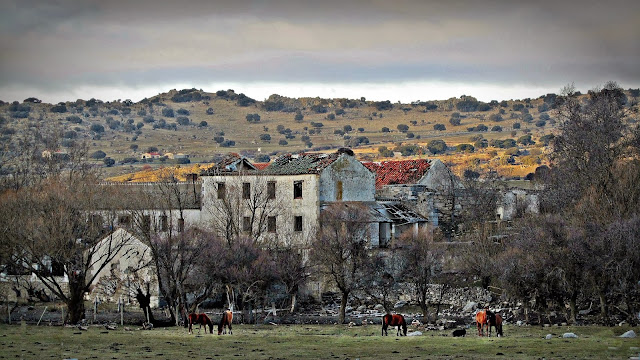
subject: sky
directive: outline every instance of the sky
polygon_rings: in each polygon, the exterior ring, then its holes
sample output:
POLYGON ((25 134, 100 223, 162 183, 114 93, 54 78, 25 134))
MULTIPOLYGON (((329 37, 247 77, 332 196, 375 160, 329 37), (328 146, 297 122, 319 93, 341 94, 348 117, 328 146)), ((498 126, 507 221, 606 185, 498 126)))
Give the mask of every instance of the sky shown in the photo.
POLYGON ((408 102, 446 99, 470 94, 483 101, 531 98, 559 90, 571 83, 581 92, 598 87, 613 79, 624 88, 640 88, 640 0, 540 0, 532 1, 496 0, 350 0, 219 0, 99 0, 65 1, 0 0, 0 101, 20 101, 33 96, 50 103, 95 98, 105 101, 130 99, 136 101, 173 89, 196 88, 209 92, 231 89, 261 101, 273 94, 293 97, 360 98, 408 102))

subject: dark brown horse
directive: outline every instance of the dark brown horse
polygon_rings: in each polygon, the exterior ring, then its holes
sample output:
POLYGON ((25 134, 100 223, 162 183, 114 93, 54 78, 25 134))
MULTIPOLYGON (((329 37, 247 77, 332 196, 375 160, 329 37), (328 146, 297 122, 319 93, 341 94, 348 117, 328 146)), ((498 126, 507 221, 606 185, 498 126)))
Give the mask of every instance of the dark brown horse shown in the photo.
POLYGON ((205 327, 205 334, 207 331, 207 326, 209 327, 209 331, 212 335, 213 333, 213 323, 207 315, 203 313, 198 314, 195 313, 189 314, 188 319, 188 331, 190 335, 192 332, 192 325, 195 324, 200 324, 199 330, 199 332, 202 327, 203 324, 205 327))
POLYGON ((503 335, 502 324, 503 320, 501 316, 498 314, 496 314, 492 317, 488 318, 489 334, 489 338, 491 335, 491 328, 492 326, 496 328, 496 333, 498 337, 502 337, 503 335))
POLYGON ((401 335, 407 336, 407 324, 404 317, 400 314, 387 314, 383 316, 382 323, 382 336, 388 335, 387 330, 388 326, 397 327, 397 331, 396 336, 401 335), (399 331, 402 326, 402 333, 399 331))
POLYGON ((229 331, 229 334, 232 334, 232 326, 233 314, 231 310, 227 310, 223 312, 222 317, 218 326, 218 335, 225 334, 226 334, 226 331, 225 327, 228 327, 229 331))

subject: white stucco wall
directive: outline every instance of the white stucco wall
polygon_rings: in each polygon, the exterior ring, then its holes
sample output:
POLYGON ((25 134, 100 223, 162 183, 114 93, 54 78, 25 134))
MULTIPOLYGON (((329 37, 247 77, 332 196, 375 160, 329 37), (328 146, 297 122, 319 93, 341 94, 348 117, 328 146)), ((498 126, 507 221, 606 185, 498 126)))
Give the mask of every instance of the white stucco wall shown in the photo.
POLYGON ((338 182, 342 182, 342 197, 341 201, 375 201, 375 174, 370 171, 356 159, 352 156, 344 154, 321 172, 320 177, 320 186, 319 201, 324 202, 338 201, 337 196, 338 182))

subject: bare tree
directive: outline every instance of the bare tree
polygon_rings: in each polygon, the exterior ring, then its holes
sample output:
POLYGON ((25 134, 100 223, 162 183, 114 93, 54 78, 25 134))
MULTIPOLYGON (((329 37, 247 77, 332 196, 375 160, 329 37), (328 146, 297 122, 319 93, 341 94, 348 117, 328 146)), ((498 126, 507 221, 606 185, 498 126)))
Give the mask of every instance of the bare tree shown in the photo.
POLYGON ((405 262, 405 269, 404 279, 413 285, 416 296, 424 318, 429 319, 429 311, 428 294, 430 286, 438 275, 443 269, 443 264, 444 248, 435 241, 433 231, 428 229, 419 232, 416 236, 410 234, 401 238, 399 242, 400 251, 405 262))
POLYGON ((344 323, 346 304, 350 294, 357 289, 368 254, 369 225, 367 211, 363 206, 352 206, 346 207, 340 203, 335 203, 323 210, 320 221, 320 227, 316 239, 312 239, 311 254, 314 264, 318 265, 320 273, 330 277, 341 293, 341 298, 339 318, 340 323, 344 323))
POLYGON ((300 287, 304 285, 310 275, 310 269, 309 262, 305 259, 303 250, 292 247, 280 247, 272 250, 275 261, 275 272, 278 280, 284 285, 286 293, 290 296, 290 312, 293 313, 297 305, 297 295, 300 287))
POLYGON ((2 242, 11 245, 11 264, 22 272, 33 273, 49 292, 66 303, 68 307, 67 320, 72 323, 76 323, 84 317, 84 294, 88 292, 99 272, 124 248, 128 245, 128 239, 104 235, 101 226, 96 226, 91 220, 90 214, 94 204, 100 202, 106 205, 103 215, 107 216, 112 220, 115 216, 112 205, 102 197, 116 200, 117 194, 104 192, 96 186, 95 177, 85 173, 72 174, 68 171, 58 176, 51 176, 34 187, 23 187, 18 190, 3 193, 1 200, 2 242))
MULTIPOLYGON (((269 218, 279 216, 283 211, 283 206, 279 197, 275 197, 275 187, 263 176, 237 175, 239 176, 228 176, 224 184, 224 189, 218 189, 217 198, 210 197, 207 201, 212 203, 207 207, 212 219, 212 227, 231 244, 241 236, 247 237, 258 243, 268 241, 268 237, 264 236, 267 232, 269 218)), ((270 247, 274 244, 262 244, 270 247)))

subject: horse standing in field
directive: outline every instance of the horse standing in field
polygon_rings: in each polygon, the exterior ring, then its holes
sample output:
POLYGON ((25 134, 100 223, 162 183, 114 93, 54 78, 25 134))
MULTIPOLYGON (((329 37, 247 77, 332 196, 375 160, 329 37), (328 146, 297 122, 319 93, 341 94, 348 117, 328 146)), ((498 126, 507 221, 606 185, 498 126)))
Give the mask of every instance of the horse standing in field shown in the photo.
POLYGON ((397 331, 396 336, 401 335, 407 336, 407 324, 405 318, 400 314, 387 314, 383 316, 382 323, 382 336, 388 335, 387 330, 388 326, 397 327, 397 331), (402 326, 402 333, 399 331, 402 326))
POLYGON ((199 332, 203 324, 205 327, 205 335, 207 331, 207 325, 209 328, 209 333, 213 334, 213 323, 207 315, 203 313, 197 314, 193 313, 188 315, 188 331, 190 335, 193 331, 192 324, 200 324, 199 332))
POLYGON ((222 317, 218 326, 218 335, 225 334, 226 334, 226 330, 225 327, 228 327, 229 331, 229 334, 232 334, 232 324, 233 314, 231 310, 227 310, 223 312, 222 317))
POLYGON ((496 328, 496 334, 499 338, 503 336, 502 324, 503 320, 501 316, 499 314, 495 314, 492 318, 490 317, 489 316, 488 320, 489 338, 491 335, 491 328, 492 326, 496 328))
POLYGON ((483 336, 484 334, 484 330, 483 328, 486 324, 488 332, 488 329, 487 314, 486 310, 482 310, 484 311, 480 311, 476 314, 475 319, 477 326, 478 332, 478 336, 483 336))

